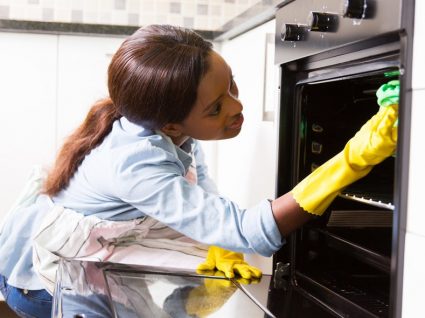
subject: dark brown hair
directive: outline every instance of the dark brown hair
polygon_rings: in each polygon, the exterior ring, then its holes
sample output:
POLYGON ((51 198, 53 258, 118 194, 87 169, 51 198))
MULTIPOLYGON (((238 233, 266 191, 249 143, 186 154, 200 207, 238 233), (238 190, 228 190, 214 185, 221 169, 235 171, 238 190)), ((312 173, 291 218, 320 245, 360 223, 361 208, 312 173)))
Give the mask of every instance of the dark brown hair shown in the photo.
POLYGON ((126 117, 130 121, 150 129, 159 129, 168 123, 180 123, 188 116, 197 98, 197 90, 200 81, 209 68, 208 57, 212 49, 212 44, 193 31, 183 28, 166 25, 151 25, 138 30, 124 41, 113 57, 108 69, 108 87, 110 98, 100 101, 93 105, 81 126, 66 140, 59 153, 54 166, 50 172, 44 186, 44 192, 52 197, 66 187, 86 155, 101 143, 107 134, 111 131, 113 122, 122 116, 126 117))

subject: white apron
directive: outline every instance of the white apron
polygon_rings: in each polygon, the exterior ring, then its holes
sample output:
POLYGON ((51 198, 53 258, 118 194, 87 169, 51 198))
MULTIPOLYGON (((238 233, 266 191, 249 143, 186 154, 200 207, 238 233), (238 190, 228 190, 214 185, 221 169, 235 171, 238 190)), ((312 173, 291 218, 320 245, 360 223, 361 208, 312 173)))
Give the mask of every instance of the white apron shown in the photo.
MULTIPOLYGON (((55 205, 50 201, 51 205, 44 219, 40 228, 33 238, 33 258, 34 268, 49 292, 53 293, 59 259, 62 258, 142 265, 189 269, 194 269, 206 258, 208 246, 199 243, 170 228, 150 217, 145 217, 128 221, 112 221, 101 219, 95 216, 85 216, 78 212, 55 205)), ((196 183, 197 179, 194 159, 192 155, 192 163, 188 170, 186 177, 191 183, 196 183)))

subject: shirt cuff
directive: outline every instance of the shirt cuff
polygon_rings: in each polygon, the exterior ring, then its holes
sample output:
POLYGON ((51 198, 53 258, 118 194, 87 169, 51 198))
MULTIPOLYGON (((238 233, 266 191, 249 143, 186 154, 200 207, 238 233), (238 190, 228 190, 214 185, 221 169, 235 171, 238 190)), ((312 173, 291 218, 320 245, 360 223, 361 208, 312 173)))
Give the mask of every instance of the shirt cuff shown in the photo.
POLYGON ((248 237, 251 246, 254 251, 259 254, 268 257, 280 249, 285 242, 285 239, 281 236, 272 211, 270 200, 264 199, 257 205, 245 211, 243 222, 244 231, 248 237))

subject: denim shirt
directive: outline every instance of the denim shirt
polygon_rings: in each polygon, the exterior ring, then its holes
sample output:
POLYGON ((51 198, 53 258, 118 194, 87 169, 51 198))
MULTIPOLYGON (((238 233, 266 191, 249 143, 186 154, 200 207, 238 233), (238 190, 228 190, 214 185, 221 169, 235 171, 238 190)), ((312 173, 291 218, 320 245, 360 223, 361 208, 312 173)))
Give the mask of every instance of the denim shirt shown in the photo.
MULTIPOLYGON (((87 155, 66 188, 51 199, 56 204, 86 215, 95 215, 100 218, 117 221, 134 219, 149 216, 177 231, 203 244, 220 246, 226 249, 246 253, 256 253, 269 257, 282 246, 283 242, 272 213, 270 202, 265 199, 254 206, 247 209, 241 208, 234 202, 218 194, 214 184, 208 175, 200 142, 189 138, 180 148, 173 144, 170 138, 159 132, 146 129, 123 118, 114 122, 112 130, 102 143, 87 155), (192 161, 192 152, 196 162, 197 184, 191 184, 185 177, 192 161)), ((35 203, 10 216, 0 236, 0 273, 7 278, 10 285, 21 288, 32 289, 40 289, 44 288, 33 271, 31 236, 36 230, 48 208, 41 197, 35 203)))

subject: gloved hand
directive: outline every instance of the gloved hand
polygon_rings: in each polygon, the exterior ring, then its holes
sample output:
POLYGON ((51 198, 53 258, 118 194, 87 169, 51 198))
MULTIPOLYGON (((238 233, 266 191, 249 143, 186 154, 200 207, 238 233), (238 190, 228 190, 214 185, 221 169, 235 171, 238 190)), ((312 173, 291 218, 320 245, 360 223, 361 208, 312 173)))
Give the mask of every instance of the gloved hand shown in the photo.
MULTIPOLYGON (((194 288, 189 292, 185 307, 187 315, 198 317, 206 317, 221 308, 237 289, 235 285, 229 279, 204 278, 204 284, 194 288)), ((238 278, 237 282, 244 284, 256 283, 259 279, 249 280, 242 278, 238 278)), ((209 276, 214 276, 224 278, 223 273, 218 271, 209 272, 209 276)))
POLYGON ((380 86, 376 93, 377 99, 377 103, 382 107, 387 107, 391 105, 398 105, 399 101, 399 80, 393 80, 389 82, 380 86))
POLYGON ((243 254, 230 251, 221 248, 216 246, 209 246, 207 257, 205 262, 198 265, 197 270, 199 271, 212 270, 217 269, 223 272, 227 278, 233 278, 236 273, 245 279, 260 278, 262 273, 258 268, 251 266, 245 262, 243 254))
POLYGON ((394 126, 398 117, 398 104, 399 85, 398 81, 392 81, 381 86, 378 91, 378 103, 382 103, 384 107, 380 107, 379 111, 367 122, 362 127, 349 141, 341 152, 315 170, 298 184, 291 192, 296 202, 306 211, 312 214, 318 215, 322 215, 327 208, 343 188, 368 174, 374 165, 378 164, 388 157, 392 155, 396 147, 397 135, 397 128, 394 126))

